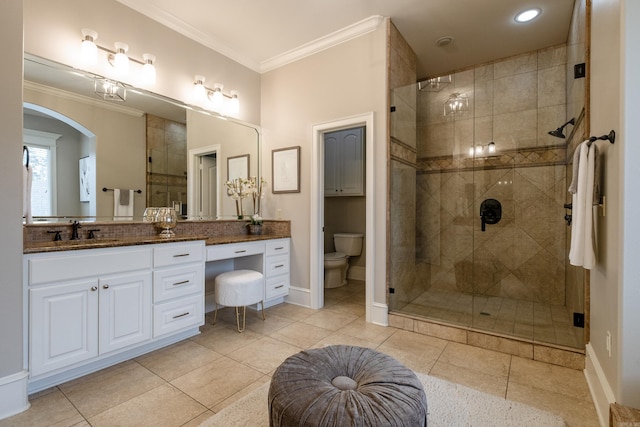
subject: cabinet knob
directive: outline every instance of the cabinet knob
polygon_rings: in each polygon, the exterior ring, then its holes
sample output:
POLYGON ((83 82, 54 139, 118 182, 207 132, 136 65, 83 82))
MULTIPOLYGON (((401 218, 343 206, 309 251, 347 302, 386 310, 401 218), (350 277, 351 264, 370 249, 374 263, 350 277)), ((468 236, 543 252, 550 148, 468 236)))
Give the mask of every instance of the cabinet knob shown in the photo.
POLYGON ((91 289, 91 291, 97 291, 98 287, 97 286, 93 286, 89 289, 91 289))
POLYGON ((103 289, 109 289, 109 285, 108 284, 104 284, 106 285, 103 285, 103 289))

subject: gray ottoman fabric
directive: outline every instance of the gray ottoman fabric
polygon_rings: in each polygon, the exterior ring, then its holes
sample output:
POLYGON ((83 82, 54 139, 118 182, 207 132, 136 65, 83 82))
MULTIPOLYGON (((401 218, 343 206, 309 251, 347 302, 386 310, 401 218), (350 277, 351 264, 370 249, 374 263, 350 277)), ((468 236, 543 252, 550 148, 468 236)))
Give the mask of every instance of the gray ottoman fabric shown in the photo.
POLYGON ((409 427, 426 426, 427 406, 426 396, 420 382, 414 373, 392 357, 368 348, 339 345, 303 351, 288 358, 277 368, 271 380, 268 397, 270 426, 405 426, 409 427))

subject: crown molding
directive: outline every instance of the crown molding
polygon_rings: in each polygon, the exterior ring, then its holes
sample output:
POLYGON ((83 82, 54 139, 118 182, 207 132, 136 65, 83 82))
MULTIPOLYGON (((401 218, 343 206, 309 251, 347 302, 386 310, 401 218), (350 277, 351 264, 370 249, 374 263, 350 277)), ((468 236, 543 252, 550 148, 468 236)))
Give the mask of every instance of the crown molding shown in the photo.
POLYGON ((120 3, 171 29, 188 38, 197 42, 202 45, 215 51, 254 71, 259 73, 261 68, 258 62, 229 48, 221 42, 181 20, 175 16, 158 7, 147 2, 138 2, 134 0, 116 0, 120 3))
POLYGON ((379 15, 375 15, 327 35, 284 53, 264 61, 261 63, 260 72, 264 73, 304 58, 312 55, 368 33, 376 30, 385 19, 385 17, 379 15))
POLYGON ((140 117, 144 116, 145 112, 135 109, 110 102, 96 99, 74 93, 25 80, 24 83, 24 89, 32 90, 37 92, 55 96, 89 105, 98 107, 116 112, 125 114, 136 117, 140 117))

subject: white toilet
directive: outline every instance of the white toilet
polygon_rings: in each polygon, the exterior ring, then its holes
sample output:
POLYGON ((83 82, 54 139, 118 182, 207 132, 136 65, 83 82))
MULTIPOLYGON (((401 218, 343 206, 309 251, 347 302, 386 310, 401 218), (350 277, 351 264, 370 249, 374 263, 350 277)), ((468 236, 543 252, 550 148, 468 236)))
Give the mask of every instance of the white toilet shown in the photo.
POLYGON ((341 286, 347 283, 348 260, 350 256, 356 256, 360 255, 362 250, 363 234, 353 233, 337 233, 333 236, 336 252, 328 253, 324 254, 324 288, 333 288, 341 286))

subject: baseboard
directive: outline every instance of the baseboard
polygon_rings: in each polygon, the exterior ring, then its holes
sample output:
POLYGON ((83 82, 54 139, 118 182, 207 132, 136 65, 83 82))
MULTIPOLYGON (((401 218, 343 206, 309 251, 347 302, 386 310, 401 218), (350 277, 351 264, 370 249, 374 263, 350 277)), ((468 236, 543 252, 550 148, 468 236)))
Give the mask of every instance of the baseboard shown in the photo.
POLYGON ((380 303, 373 302, 372 307, 370 318, 366 320, 374 324, 382 326, 389 326, 388 315, 388 305, 380 303))
POLYGON ((366 276, 366 267, 353 266, 349 267, 348 271, 347 278, 353 280, 364 281, 366 276))
POLYGON ((15 374, 0 378, 0 420, 17 414, 26 410, 30 407, 27 390, 28 386, 28 371, 24 370, 15 374))
POLYGON ((584 373, 595 407, 599 420, 601 426, 608 426, 609 420, 609 410, 610 404, 615 402, 615 396, 593 349, 589 342, 586 346, 586 360, 584 373))
POLYGON ((291 286, 289 290, 289 295, 285 298, 285 302, 306 307, 311 307, 311 298, 310 289, 291 286))

